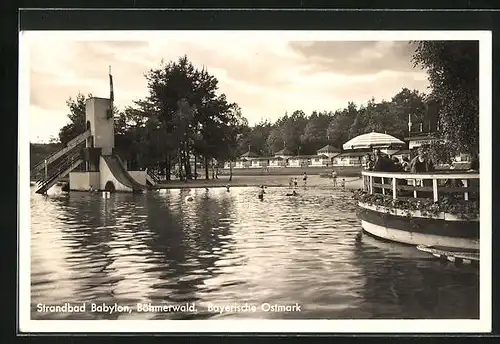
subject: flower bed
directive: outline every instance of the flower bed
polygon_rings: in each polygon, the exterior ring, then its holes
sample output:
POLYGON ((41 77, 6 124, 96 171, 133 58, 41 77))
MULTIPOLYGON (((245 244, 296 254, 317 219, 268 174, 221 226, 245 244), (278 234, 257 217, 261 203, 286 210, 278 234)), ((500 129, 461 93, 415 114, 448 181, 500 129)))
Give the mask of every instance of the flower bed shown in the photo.
POLYGON ((436 203, 431 199, 421 199, 417 198, 401 199, 393 199, 392 196, 379 194, 371 194, 362 190, 355 190, 353 194, 354 199, 366 204, 377 207, 383 207, 400 209, 405 212, 407 216, 411 217, 411 212, 419 210, 422 215, 426 215, 436 217, 441 213, 448 213, 456 216, 461 219, 466 220, 475 219, 479 217, 479 202, 476 200, 468 200, 458 199, 450 195, 440 197, 436 203))

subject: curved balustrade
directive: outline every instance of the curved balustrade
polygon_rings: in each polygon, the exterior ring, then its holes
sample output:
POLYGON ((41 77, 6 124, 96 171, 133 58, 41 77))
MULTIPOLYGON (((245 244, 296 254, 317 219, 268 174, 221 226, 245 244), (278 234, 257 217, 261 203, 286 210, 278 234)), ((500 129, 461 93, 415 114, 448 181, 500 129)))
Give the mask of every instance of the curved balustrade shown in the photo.
POLYGON ((440 172, 424 173, 387 172, 369 171, 362 171, 362 177, 364 181, 364 190, 372 194, 392 195, 392 199, 407 198, 432 198, 436 203, 442 194, 449 194, 462 195, 464 200, 468 200, 472 197, 476 197, 479 193, 479 173, 475 172, 463 172, 461 173, 444 171, 440 172))

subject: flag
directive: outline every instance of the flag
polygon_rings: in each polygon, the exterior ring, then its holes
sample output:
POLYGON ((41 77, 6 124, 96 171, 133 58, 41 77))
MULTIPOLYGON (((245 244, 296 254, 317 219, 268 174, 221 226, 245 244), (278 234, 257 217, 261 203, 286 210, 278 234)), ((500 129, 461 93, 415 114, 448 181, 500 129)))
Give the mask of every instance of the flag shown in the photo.
POLYGON ((110 91, 110 107, 108 111, 108 119, 113 117, 113 110, 114 104, 113 106, 114 101, 114 97, 113 82, 111 71, 111 66, 109 66, 109 73, 110 91))

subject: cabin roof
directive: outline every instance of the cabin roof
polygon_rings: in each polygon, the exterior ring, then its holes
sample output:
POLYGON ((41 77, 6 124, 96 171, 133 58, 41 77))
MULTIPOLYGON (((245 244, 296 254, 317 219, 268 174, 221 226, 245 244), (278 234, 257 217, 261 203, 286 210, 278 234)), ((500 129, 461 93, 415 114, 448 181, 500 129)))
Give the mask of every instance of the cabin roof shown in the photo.
POLYGON ((317 152, 322 153, 322 152, 327 153, 341 152, 341 149, 335 147, 331 145, 327 145, 317 150, 317 152))
POLYGON ((258 157, 251 160, 258 161, 267 160, 276 159, 275 157, 258 157))
POLYGON ((242 157, 259 157, 259 155, 251 151, 249 151, 245 152, 245 153, 240 156, 242 157))
POLYGON ((290 149, 285 148, 279 151, 274 154, 275 156, 278 155, 292 156, 293 154, 294 153, 289 150, 290 149))
POLYGON ((320 155, 303 155, 293 156, 288 159, 295 160, 305 159, 316 158, 328 158, 328 156, 323 154, 318 154, 320 155))
POLYGON ((365 156, 365 155, 370 152, 345 152, 338 155, 334 158, 341 157, 356 157, 365 156))

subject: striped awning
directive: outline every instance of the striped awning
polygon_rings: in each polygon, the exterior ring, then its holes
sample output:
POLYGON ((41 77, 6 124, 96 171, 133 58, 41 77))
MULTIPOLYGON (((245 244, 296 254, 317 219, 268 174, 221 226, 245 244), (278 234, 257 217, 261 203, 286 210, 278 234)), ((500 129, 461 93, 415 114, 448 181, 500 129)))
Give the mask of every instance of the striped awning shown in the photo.
POLYGON ((401 146, 405 144, 404 142, 390 135, 381 133, 372 132, 370 133, 364 134, 357 136, 343 144, 343 150, 363 149, 380 148, 385 148, 393 146, 401 146))

